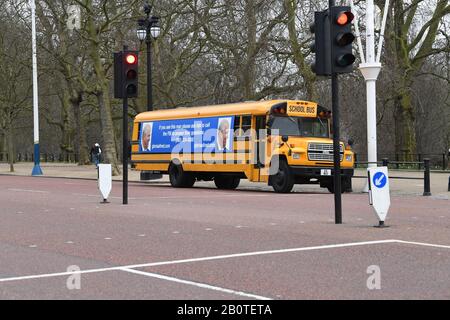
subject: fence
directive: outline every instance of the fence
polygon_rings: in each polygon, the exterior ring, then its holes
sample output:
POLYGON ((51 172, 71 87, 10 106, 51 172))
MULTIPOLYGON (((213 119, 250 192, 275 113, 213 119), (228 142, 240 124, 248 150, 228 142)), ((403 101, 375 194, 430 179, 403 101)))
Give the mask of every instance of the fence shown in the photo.
MULTIPOLYGON (((74 153, 42 153, 40 157, 41 162, 55 162, 74 163, 78 163, 78 158, 79 160, 78 154, 74 153)), ((18 153, 15 157, 15 162, 34 162, 34 153, 18 153)), ((0 153, 0 162, 9 163, 9 153, 0 153)))
MULTIPOLYGON (((416 169, 420 170, 423 169, 424 159, 429 159, 430 163, 430 169, 435 170, 444 170, 444 171, 449 169, 450 159, 449 155, 445 153, 439 154, 426 154, 421 153, 417 154, 413 154, 409 155, 403 154, 379 154, 378 157, 380 159, 392 159, 389 163, 393 164, 392 168, 399 169, 416 169)), ((361 155, 355 153, 355 168, 360 168, 367 164, 367 155, 361 155)))

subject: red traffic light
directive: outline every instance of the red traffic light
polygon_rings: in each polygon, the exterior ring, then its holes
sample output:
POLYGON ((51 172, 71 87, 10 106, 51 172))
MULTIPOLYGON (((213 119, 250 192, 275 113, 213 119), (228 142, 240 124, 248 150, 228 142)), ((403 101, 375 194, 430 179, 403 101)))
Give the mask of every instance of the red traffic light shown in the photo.
POLYGON ((354 18, 354 17, 353 13, 349 11, 344 11, 346 12, 341 12, 337 15, 336 19, 336 23, 341 26, 344 26, 352 22, 354 18))
POLYGON ((125 60, 127 64, 132 65, 136 63, 137 61, 137 56, 133 54, 127 54, 125 58, 125 60))

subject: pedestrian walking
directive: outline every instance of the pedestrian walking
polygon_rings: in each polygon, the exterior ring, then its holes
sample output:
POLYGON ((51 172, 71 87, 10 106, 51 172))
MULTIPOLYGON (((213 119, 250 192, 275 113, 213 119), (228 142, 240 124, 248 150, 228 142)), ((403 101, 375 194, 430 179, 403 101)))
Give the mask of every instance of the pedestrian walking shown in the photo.
POLYGON ((91 158, 91 162, 95 163, 96 167, 97 169, 99 164, 101 161, 101 155, 102 151, 99 144, 97 143, 95 143, 91 149, 90 154, 91 158))

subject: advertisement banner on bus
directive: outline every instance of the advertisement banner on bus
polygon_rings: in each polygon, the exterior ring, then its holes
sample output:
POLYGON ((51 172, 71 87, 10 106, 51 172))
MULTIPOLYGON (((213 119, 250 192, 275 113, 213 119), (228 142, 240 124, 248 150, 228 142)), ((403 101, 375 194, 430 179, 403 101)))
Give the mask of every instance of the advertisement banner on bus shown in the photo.
POLYGON ((222 152, 233 152, 233 140, 234 116, 218 117, 154 121, 141 123, 139 145, 139 152, 144 153, 192 153, 201 152, 205 153, 222 152))

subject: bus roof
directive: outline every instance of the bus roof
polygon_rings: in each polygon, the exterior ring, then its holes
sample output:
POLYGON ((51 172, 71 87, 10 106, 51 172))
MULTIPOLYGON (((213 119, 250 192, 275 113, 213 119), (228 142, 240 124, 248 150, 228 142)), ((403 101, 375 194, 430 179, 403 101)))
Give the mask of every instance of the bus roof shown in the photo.
POLYGON ((238 103, 217 105, 213 105, 197 107, 192 107, 168 109, 146 112, 141 113, 136 116, 135 121, 139 122, 143 121, 154 120, 177 119, 199 117, 210 117, 226 115, 264 114, 268 113, 273 105, 283 102, 301 102, 310 105, 317 105, 316 103, 305 101, 295 100, 268 100, 266 101, 242 102, 238 103))

